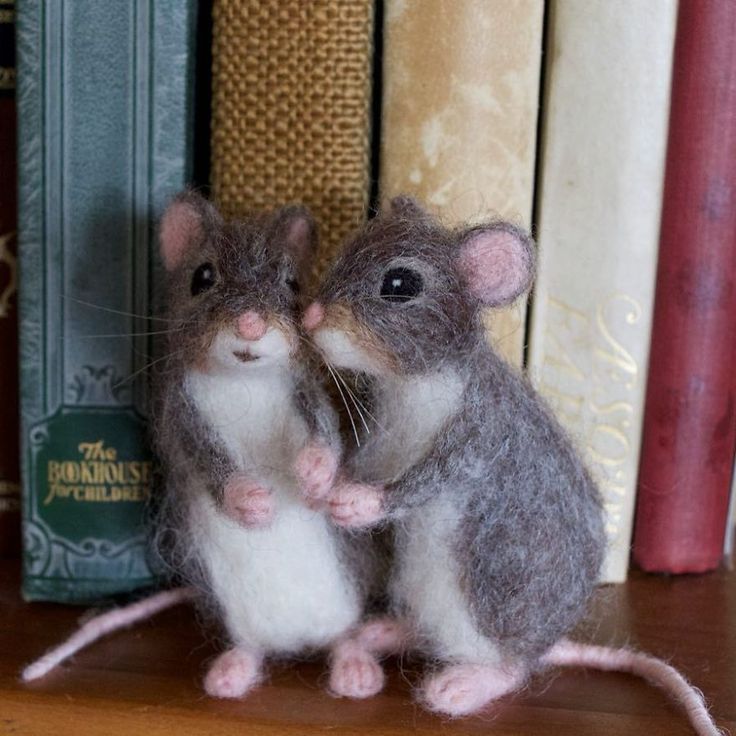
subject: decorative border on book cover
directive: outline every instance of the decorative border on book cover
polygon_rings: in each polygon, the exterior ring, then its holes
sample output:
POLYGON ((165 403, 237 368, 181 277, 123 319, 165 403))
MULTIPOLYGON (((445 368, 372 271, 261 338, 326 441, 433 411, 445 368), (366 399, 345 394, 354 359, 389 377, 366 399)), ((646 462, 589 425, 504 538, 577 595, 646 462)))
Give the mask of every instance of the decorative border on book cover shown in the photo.
POLYGON ((190 163, 192 55, 196 2, 145 0, 110 5, 84 0, 49 2, 26 0, 18 15, 20 154, 21 351, 22 449, 24 492, 24 595, 29 599, 50 599, 80 602, 130 590, 153 582, 146 561, 144 508, 151 489, 151 459, 145 423, 148 401, 145 371, 152 358, 151 323, 135 316, 150 314, 154 282, 153 222, 168 197, 188 180, 190 163))

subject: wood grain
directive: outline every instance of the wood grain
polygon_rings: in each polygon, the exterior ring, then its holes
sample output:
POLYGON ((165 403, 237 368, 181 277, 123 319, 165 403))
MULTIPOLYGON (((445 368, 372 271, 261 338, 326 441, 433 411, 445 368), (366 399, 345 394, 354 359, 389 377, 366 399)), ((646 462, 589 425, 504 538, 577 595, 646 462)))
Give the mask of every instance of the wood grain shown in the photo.
MULTIPOLYGON (((217 650, 199 630, 190 609, 182 608, 96 644, 38 684, 24 685, 17 681, 18 669, 72 629, 82 610, 53 604, 27 604, 19 601, 17 563, 9 561, 0 566, 0 734, 31 735, 46 733, 84 735, 189 734, 268 736, 333 732, 346 736, 371 733, 386 736, 419 732, 424 734, 518 736, 622 736, 632 734, 683 736, 691 732, 682 714, 657 690, 630 676, 566 670, 535 678, 528 690, 502 702, 482 716, 449 722, 423 712, 410 699, 410 683, 416 683, 422 667, 417 663, 390 664, 389 686, 382 695, 362 703, 333 699, 322 691, 325 669, 322 661, 273 665, 270 681, 242 702, 212 701, 201 693, 200 680, 206 662, 217 650)), ((578 636, 598 643, 629 644, 668 659, 705 693, 720 726, 736 730, 736 575, 720 571, 703 576, 672 579, 635 574, 627 584, 600 589, 588 624, 578 636)))

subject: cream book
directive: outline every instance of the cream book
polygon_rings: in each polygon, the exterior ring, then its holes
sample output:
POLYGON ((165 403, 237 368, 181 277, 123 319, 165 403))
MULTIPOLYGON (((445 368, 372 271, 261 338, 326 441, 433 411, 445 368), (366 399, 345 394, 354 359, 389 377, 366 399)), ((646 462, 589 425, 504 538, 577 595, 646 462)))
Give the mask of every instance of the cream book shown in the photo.
MULTIPOLYGON (((449 223, 500 216, 529 227, 532 211, 542 35, 543 0, 516 0, 512 2, 490 2, 486 0, 385 0, 382 117, 380 151, 380 196, 383 201, 402 191, 415 195, 449 223)), ((492 315, 491 336, 497 348, 512 362, 520 366, 524 342, 525 308, 522 304, 492 315)))
POLYGON ((539 274, 534 293, 528 366, 532 378, 583 450, 604 494, 610 547, 603 573, 603 581, 623 581, 627 575, 639 456, 662 197, 676 6, 675 0, 560 0, 551 2, 542 127, 541 175, 538 211, 539 274))

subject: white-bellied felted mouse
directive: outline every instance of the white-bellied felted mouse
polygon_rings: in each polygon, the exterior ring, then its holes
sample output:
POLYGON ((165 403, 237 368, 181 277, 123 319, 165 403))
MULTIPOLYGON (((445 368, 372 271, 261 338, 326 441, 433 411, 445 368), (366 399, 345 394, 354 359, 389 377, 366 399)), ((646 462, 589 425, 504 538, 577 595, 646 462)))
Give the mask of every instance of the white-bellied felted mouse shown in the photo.
POLYGON ((483 309, 508 305, 529 288, 534 274, 534 248, 531 239, 515 225, 500 221, 453 229, 445 228, 408 197, 400 197, 350 239, 322 284, 317 300, 305 311, 304 324, 329 365, 368 376, 375 429, 346 462, 332 491, 315 493, 312 502, 327 501, 336 524, 356 528, 392 522, 395 541, 393 569, 388 587, 396 626, 386 630, 383 646, 419 650, 437 664, 423 683, 418 697, 432 710, 455 716, 474 712, 508 692, 518 689, 534 671, 548 664, 582 664, 635 671, 667 687, 684 702, 702 733, 716 733, 701 699, 674 670, 662 662, 637 653, 575 644, 562 639, 582 618, 597 581, 606 543, 600 494, 570 440, 529 382, 506 364, 488 344, 482 319, 483 309))
POLYGON ((191 191, 177 197, 165 211, 160 230, 161 254, 167 276, 167 356, 158 375, 154 415, 155 442, 163 465, 166 489, 155 522, 158 550, 175 576, 191 587, 163 593, 125 609, 108 613, 23 673, 30 680, 99 634, 134 621, 182 599, 192 597, 221 624, 229 648, 213 662, 205 678, 205 691, 216 697, 241 697, 262 678, 264 657, 303 655, 317 649, 332 648, 332 666, 360 670, 364 663, 377 670, 369 651, 339 646, 360 619, 375 571, 372 543, 337 530, 323 512, 307 507, 299 483, 315 491, 331 482, 341 450, 336 415, 308 363, 308 355, 299 333, 300 283, 307 273, 316 243, 316 227, 306 208, 288 205, 268 215, 227 222, 210 202, 191 191))

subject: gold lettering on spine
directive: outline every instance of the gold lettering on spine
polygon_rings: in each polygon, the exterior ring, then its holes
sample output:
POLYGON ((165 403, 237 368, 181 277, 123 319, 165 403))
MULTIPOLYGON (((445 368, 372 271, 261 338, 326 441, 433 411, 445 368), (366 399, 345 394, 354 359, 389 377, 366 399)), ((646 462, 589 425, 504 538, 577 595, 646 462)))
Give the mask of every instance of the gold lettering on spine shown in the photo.
POLYGON ((640 378, 640 368, 626 345, 628 331, 639 322, 642 312, 639 302, 627 294, 617 293, 609 296, 595 306, 594 318, 556 298, 548 298, 548 331, 545 337, 545 348, 540 385, 542 392, 548 397, 562 422, 574 435, 582 440, 589 464, 601 488, 607 517, 606 531, 612 540, 619 534, 626 492, 633 481, 631 463, 634 406, 631 396, 640 378))
POLYGON ((70 500, 82 502, 143 502, 149 497, 152 474, 151 461, 118 461, 116 448, 105 447, 103 439, 92 442, 84 442, 77 445, 81 460, 49 460, 47 464, 47 478, 48 492, 43 504, 47 505, 57 500, 70 500))

